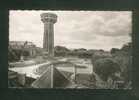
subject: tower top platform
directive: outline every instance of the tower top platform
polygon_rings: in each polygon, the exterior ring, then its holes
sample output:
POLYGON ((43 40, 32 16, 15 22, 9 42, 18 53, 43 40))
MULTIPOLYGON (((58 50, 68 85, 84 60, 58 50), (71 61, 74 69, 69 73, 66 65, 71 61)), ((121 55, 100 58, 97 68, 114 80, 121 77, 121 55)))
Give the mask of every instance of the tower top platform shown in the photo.
POLYGON ((49 22, 56 23, 57 19, 57 15, 53 13, 43 13, 39 16, 41 16, 41 21, 45 23, 45 22, 49 22))

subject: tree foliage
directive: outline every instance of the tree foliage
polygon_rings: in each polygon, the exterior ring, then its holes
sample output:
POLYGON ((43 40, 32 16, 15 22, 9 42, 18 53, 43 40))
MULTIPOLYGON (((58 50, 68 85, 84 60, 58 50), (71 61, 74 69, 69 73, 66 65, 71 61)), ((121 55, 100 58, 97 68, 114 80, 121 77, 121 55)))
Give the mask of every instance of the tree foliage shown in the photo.
POLYGON ((65 48, 67 47, 61 46, 57 46, 54 48, 55 56, 66 56, 67 52, 69 52, 69 49, 65 48))
POLYGON ((8 61, 13 62, 11 61, 16 61, 20 60, 21 52, 23 51, 16 49, 9 49, 8 54, 8 61))
POLYGON ((110 51, 111 54, 115 54, 116 52, 121 51, 117 48, 112 48, 110 51))
POLYGON ((29 51, 21 49, 15 49, 9 48, 8 55, 8 60, 9 62, 18 61, 20 60, 21 55, 26 57, 29 56, 29 51))
POLYGON ((113 58, 120 66, 121 72, 121 76, 124 80, 125 84, 128 84, 131 80, 131 76, 132 62, 132 43, 130 42, 125 44, 124 44, 121 49, 118 50, 120 51, 114 52, 112 53, 113 57, 113 58))
POLYGON ((93 69, 95 73, 99 75, 102 80, 107 81, 108 77, 112 76, 115 72, 119 72, 120 71, 120 67, 118 63, 114 62, 113 59, 109 58, 101 58, 103 59, 99 59, 94 62, 94 64, 93 69))

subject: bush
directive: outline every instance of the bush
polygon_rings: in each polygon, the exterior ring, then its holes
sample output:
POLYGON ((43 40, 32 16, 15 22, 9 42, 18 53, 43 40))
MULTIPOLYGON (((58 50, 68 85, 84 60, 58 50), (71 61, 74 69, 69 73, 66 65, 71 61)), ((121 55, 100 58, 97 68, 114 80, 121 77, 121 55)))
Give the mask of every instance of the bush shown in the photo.
POLYGON ((132 61, 132 43, 130 42, 128 43, 123 45, 121 49, 116 52, 112 53, 113 58, 120 66, 122 73, 121 71, 121 75, 124 79, 125 83, 129 84, 127 83, 131 81, 131 75, 132 61))
POLYGON ((63 46, 57 46, 54 48, 55 56, 66 56, 67 54, 70 50, 63 46))
POLYGON ((108 53, 100 51, 101 52, 95 52, 92 56, 92 60, 91 58, 92 62, 92 63, 99 59, 106 58, 111 58, 113 56, 109 53, 108 53))
POLYGON ((9 49, 8 54, 8 60, 9 62, 16 61, 20 60, 21 52, 21 50, 11 49, 9 49))
POLYGON ((94 62, 94 64, 93 69, 96 74, 98 74, 103 81, 107 81, 108 77, 111 77, 115 72, 119 72, 120 71, 120 67, 118 63, 114 62, 112 58, 102 58, 97 60, 94 62))
POLYGON ((112 53, 110 54, 115 54, 116 52, 120 51, 120 50, 116 48, 112 48, 110 52, 112 53))
POLYGON ((29 52, 30 51, 23 51, 23 56, 27 56, 26 57, 30 55, 29 52))
POLYGON ((92 55, 86 52, 87 53, 78 53, 78 57, 81 58, 91 58, 92 55))
POLYGON ((131 70, 132 64, 132 60, 131 55, 130 57, 127 53, 126 55, 124 51, 123 53, 120 54, 120 53, 116 55, 113 57, 116 62, 120 65, 121 73, 122 78, 123 77, 125 82, 127 82, 131 80, 131 70))

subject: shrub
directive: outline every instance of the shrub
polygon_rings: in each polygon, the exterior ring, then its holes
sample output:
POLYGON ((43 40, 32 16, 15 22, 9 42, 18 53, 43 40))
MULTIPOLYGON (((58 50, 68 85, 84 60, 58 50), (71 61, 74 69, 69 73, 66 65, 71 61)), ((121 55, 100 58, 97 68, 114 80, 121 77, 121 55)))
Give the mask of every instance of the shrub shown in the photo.
POLYGON ((115 72, 119 72, 120 71, 120 67, 118 63, 114 62, 115 61, 111 58, 103 58, 96 60, 94 63, 93 69, 95 73, 99 75, 102 80, 107 81, 108 77, 111 77, 115 72))
POLYGON ((131 71, 132 61, 132 57, 127 54, 124 52, 122 54, 122 52, 118 54, 117 54, 113 57, 116 62, 120 65, 121 72, 121 76, 125 79, 123 80, 127 82, 131 80, 131 71))
POLYGON ((9 62, 16 61, 20 60, 21 52, 21 50, 11 49, 9 49, 8 54, 8 60, 9 62))

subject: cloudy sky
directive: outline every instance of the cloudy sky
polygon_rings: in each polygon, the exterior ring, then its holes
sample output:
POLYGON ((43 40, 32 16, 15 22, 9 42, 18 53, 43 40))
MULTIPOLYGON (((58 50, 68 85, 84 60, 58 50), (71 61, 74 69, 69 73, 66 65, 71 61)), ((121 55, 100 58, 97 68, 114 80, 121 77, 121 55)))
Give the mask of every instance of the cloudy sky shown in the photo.
POLYGON ((31 10, 32 11, 18 10, 12 10, 11 12, 10 10, 9 21, 9 40, 12 41, 31 41, 35 44, 40 47, 42 47, 43 41, 42 42, 43 36, 43 24, 41 21, 40 14, 46 12, 52 12, 58 15, 58 19, 57 23, 54 24, 54 39, 55 45, 59 45, 68 47, 69 48, 77 48, 96 49, 100 49, 109 50, 112 48, 121 48, 122 45, 126 43, 131 41, 131 38, 129 34, 132 32, 132 12, 126 11, 43 11, 39 10, 35 11, 31 10))

